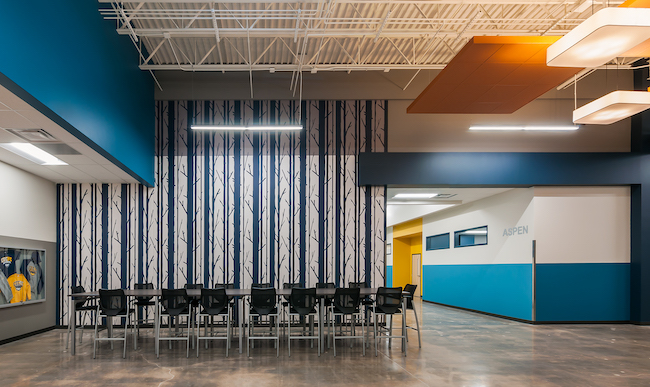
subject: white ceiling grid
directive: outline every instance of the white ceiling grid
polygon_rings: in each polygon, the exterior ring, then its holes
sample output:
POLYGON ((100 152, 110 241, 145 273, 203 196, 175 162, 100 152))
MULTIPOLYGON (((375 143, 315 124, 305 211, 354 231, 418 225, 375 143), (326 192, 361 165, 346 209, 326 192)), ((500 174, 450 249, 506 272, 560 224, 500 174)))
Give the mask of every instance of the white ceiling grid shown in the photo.
POLYGON ((140 68, 146 70, 221 71, 336 71, 411 69, 439 69, 444 67, 471 37, 485 35, 564 35, 596 11, 606 7, 619 5, 623 1, 575 0, 440 0, 418 1, 392 0, 347 0, 211 1, 167 1, 131 0, 116 2, 99 0, 103 5, 101 11, 105 18, 116 21, 118 34, 130 35, 141 51, 140 68))

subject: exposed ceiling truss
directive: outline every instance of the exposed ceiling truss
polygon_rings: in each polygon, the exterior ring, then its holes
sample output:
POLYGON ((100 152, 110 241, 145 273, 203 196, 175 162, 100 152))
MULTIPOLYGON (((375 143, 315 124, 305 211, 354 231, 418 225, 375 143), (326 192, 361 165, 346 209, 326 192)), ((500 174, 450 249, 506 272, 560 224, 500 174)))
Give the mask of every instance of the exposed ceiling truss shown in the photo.
POLYGON ((443 68, 472 36, 485 35, 564 35, 596 11, 606 7, 619 5, 623 1, 577 0, 441 0, 419 1, 393 0, 355 0, 203 1, 131 0, 115 2, 100 0, 103 18, 116 21, 118 34, 130 36, 140 51, 140 68, 144 70, 225 71, 283 71, 300 72, 411 69, 418 70, 443 68))

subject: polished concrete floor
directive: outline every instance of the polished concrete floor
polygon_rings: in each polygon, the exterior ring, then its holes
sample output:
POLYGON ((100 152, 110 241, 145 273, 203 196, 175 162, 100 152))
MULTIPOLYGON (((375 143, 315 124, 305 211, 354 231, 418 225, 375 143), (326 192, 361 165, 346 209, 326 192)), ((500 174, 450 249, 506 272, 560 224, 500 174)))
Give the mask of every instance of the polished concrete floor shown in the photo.
MULTIPOLYGON (((202 349, 198 360, 194 351, 186 359, 183 344, 175 343, 172 350, 162 345, 160 359, 155 356, 152 336, 144 333, 139 350, 127 349, 127 358, 122 360, 120 344, 112 352, 108 343, 101 344, 97 359, 92 360, 92 342, 88 331, 75 357, 64 351, 66 330, 52 331, 0 346, 0 386, 137 386, 360 386, 650 386, 650 327, 627 325, 558 325, 534 326, 424 303, 417 303, 422 327, 422 348, 418 348, 416 332, 411 331, 407 357, 403 357, 396 339, 391 350, 383 342, 378 358, 371 349, 363 358, 360 345, 337 347, 337 358, 330 349, 319 358, 316 350, 301 342, 292 343, 292 357, 288 356, 286 343, 282 344, 280 357, 276 359, 274 346, 265 342, 252 350, 251 358, 238 353, 235 342, 229 359, 224 357, 223 342, 217 342, 207 351, 202 349)), ((408 324, 415 324, 409 311, 408 324)))

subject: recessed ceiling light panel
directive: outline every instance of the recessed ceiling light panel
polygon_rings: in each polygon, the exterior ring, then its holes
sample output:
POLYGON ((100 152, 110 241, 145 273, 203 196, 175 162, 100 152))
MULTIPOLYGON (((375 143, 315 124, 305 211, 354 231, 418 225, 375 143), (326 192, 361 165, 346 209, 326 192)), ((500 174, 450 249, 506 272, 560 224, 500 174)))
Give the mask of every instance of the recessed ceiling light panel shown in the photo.
POLYGON ((40 165, 68 165, 68 164, 47 152, 29 143, 5 143, 0 145, 0 147, 12 152, 33 162, 40 165))
POLYGON ((594 124, 605 125, 614 123, 650 108, 650 92, 642 91, 614 91, 573 111, 573 122, 579 124, 594 124))
POLYGON ((609 7, 597 12, 550 46, 547 50, 547 65, 561 67, 577 67, 594 68, 602 65, 619 56, 623 53, 650 39, 650 9, 640 8, 627 8, 609 7))

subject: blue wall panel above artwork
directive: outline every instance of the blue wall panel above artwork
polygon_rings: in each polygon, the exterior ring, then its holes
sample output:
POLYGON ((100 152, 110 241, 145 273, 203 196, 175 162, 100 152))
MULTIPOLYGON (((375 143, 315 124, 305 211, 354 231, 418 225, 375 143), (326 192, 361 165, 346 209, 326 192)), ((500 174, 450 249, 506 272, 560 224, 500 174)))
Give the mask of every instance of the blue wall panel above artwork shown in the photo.
POLYGON ((154 184, 154 113, 153 82, 150 75, 138 69, 138 54, 129 37, 117 35, 114 21, 103 20, 96 1, 79 1, 71 0, 49 1, 3 1, 0 16, 0 34, 3 38, 0 53, 0 84, 14 93, 141 182, 150 185, 154 184))
POLYGON ((536 320, 542 322, 546 321, 558 322, 630 321, 630 265, 626 263, 576 263, 574 264, 536 264, 536 320))
POLYGON ((479 265, 423 265, 423 300, 509 317, 530 321, 532 317, 532 264, 527 264, 483 264, 479 265))

